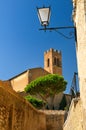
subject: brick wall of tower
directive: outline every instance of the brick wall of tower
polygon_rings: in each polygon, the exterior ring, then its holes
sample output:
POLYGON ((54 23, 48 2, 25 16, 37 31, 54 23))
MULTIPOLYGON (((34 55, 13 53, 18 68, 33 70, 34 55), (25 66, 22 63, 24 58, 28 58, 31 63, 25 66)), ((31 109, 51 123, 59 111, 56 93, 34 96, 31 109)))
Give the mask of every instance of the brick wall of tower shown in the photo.
POLYGON ((50 73, 52 73, 52 74, 59 74, 59 75, 62 75, 62 55, 61 55, 61 51, 56 50, 52 49, 52 48, 49 50, 45 52, 44 52, 44 69, 50 73), (56 65, 54 64, 54 58, 56 58, 57 60, 59 60, 59 65, 56 65), (49 61, 48 60, 49 59, 49 61), (49 63, 48 62, 49 62, 49 63))

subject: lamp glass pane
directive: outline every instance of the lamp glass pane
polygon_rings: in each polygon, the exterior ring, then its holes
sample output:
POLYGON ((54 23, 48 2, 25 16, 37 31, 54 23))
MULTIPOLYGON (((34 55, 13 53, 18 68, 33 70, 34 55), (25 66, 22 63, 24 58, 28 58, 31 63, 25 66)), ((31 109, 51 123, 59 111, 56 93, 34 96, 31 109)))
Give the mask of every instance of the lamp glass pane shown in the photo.
POLYGON ((46 25, 48 25, 49 21, 49 16, 50 18, 49 14, 50 16, 50 9, 48 8, 40 8, 38 11, 39 17, 41 24, 45 26, 46 25))

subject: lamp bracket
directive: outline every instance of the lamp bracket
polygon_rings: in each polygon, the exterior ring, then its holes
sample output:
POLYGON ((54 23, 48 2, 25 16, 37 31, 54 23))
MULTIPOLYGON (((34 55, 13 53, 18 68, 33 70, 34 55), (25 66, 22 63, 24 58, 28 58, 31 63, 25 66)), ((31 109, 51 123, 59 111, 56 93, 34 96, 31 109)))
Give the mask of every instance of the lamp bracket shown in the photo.
POLYGON ((74 26, 63 26, 65 27, 61 26, 63 27, 58 27, 46 28, 48 27, 41 28, 38 30, 50 31, 54 31, 58 33, 64 37, 68 39, 70 39, 74 38, 75 35, 75 41, 77 42, 76 29, 76 27, 74 26), (74 32, 70 32, 69 35, 70 36, 67 36, 61 32, 57 30, 61 30, 62 29, 74 29, 74 32))

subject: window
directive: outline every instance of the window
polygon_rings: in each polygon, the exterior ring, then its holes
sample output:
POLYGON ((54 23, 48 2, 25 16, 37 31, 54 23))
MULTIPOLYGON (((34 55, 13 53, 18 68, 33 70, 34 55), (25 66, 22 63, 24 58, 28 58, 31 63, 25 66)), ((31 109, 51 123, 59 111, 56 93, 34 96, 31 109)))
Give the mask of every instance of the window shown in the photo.
POLYGON ((57 57, 57 66, 59 66, 59 59, 57 57))
POLYGON ((61 63, 60 59, 55 57, 54 60, 54 65, 59 66, 57 67, 61 67, 61 63))
POLYGON ((47 67, 51 66, 50 65, 50 59, 48 57, 47 63, 47 67))
POLYGON ((63 66, 62 65, 61 61, 57 58, 57 66, 59 67, 63 66))
POLYGON ((55 56, 54 61, 54 65, 57 65, 57 60, 55 56))

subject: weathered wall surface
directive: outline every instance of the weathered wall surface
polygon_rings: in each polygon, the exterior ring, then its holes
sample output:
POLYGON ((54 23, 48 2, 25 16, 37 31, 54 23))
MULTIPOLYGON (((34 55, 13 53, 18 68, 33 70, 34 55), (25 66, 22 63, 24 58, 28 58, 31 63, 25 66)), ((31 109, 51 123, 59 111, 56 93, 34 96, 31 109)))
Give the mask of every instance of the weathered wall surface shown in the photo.
MULTIPOLYGON (((82 122, 83 126, 83 130, 86 130, 86 0, 73 0, 74 14, 73 16, 77 31, 77 46, 76 50, 77 54, 78 68, 79 80, 80 92, 80 96, 82 101, 83 113, 83 117, 82 122)), ((77 119, 78 121, 78 118, 77 119)))
POLYGON ((46 116, 46 122, 47 130, 63 130, 64 119, 65 111, 60 111, 54 110, 56 111, 52 110, 44 110, 44 112, 46 116))
POLYGON ((71 104, 67 119, 64 125, 64 130, 86 130, 86 129, 83 129, 83 121, 82 123, 83 119, 83 115, 82 108, 82 103, 80 99, 74 99, 71 104))
POLYGON ((22 99, 22 97, 17 94, 10 88, 6 86, 7 87, 2 87, 0 84, 0 130, 46 130, 46 118, 45 114, 42 114, 44 113, 38 111, 34 108, 28 103, 27 104, 26 100, 22 99))
POLYGON ((34 69, 30 69, 16 76, 9 80, 11 83, 12 88, 16 91, 19 92, 17 91, 21 92, 25 90, 24 89, 26 86, 28 84, 32 81, 41 76, 45 76, 45 75, 49 74, 47 71, 42 68, 32 68, 34 69))
POLYGON ((61 55, 61 51, 58 51, 51 48, 50 48, 51 49, 45 52, 44 52, 44 69, 50 73, 52 73, 52 74, 59 74, 59 75, 62 75, 62 55, 61 55), (58 61, 55 61, 55 58, 58 59, 58 61), (56 62, 56 63, 55 62, 56 62), (58 62, 58 63, 57 62, 58 62), (57 63, 57 64, 56 64, 57 63))
POLYGON ((44 69, 40 67, 41 68, 34 68, 29 70, 29 83, 39 77, 44 76, 50 74, 50 73, 45 70, 44 69))
POLYGON ((59 108, 61 101, 63 97, 63 92, 58 93, 60 94, 55 95, 54 100, 52 102, 52 97, 48 97, 47 99, 48 103, 48 108, 51 109, 59 110, 59 108), (55 108, 52 108, 53 107, 55 108))
POLYGON ((86 84, 86 8, 85 10, 86 6, 86 1, 84 0, 73 0, 74 11, 73 15, 74 14, 73 16, 76 27, 77 33, 77 37, 76 50, 77 54, 78 70, 79 79, 80 91, 80 95, 83 105, 83 106, 86 110, 86 86, 85 88, 86 84))
POLYGON ((17 76, 14 78, 10 80, 11 84, 13 89, 18 92, 18 91, 22 92, 20 91, 24 91, 24 87, 28 84, 28 71, 25 72, 21 74, 22 75, 17 76))
POLYGON ((9 88, 10 82, 4 82, 0 81, 0 130, 63 130, 64 117, 65 113, 64 111, 40 111, 36 110, 33 106, 24 99, 10 87, 9 88))

